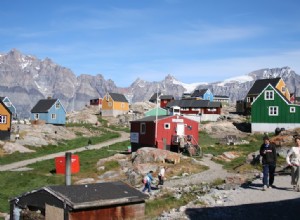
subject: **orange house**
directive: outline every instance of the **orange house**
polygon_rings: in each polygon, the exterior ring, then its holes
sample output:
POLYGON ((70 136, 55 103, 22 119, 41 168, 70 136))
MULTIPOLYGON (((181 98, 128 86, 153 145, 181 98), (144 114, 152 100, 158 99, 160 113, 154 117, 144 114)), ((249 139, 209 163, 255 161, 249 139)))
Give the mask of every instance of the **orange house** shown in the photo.
POLYGON ((118 115, 120 115, 128 112, 129 110, 129 104, 126 98, 123 94, 115 93, 107 93, 103 98, 102 102, 102 106, 101 115, 104 116, 111 116, 115 117, 118 115))
POLYGON ((0 140, 8 140, 10 139, 11 123, 12 118, 12 114, 6 105, 0 99, 0 140))

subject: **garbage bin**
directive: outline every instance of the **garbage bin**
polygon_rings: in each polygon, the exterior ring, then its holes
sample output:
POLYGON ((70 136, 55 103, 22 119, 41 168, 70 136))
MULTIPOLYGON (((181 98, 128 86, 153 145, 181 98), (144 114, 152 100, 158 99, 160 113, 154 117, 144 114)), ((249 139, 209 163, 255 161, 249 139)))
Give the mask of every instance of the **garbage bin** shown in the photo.
MULTIPOLYGON (((59 174, 65 174, 66 169, 65 162, 65 156, 60 156, 62 157, 56 157, 55 160, 56 173, 59 174)), ((79 156, 77 155, 72 155, 71 160, 71 173, 78 173, 80 169, 79 156)))

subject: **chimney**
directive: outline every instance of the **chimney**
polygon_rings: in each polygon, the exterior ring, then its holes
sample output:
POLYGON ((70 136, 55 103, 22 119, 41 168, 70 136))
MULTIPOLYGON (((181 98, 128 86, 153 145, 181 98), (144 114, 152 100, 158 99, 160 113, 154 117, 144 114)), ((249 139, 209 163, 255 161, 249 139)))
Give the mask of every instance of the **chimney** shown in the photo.
POLYGON ((65 155, 65 180, 66 186, 71 185, 71 163, 72 153, 70 152, 66 152, 65 155))

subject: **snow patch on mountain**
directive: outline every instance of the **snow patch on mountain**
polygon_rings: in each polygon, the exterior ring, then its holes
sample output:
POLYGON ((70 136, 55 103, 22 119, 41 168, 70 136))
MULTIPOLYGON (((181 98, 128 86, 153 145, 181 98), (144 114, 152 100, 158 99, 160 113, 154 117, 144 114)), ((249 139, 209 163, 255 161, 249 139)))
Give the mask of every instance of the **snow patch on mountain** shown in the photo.
POLYGON ((190 93, 194 91, 199 85, 208 85, 208 83, 204 82, 193 83, 189 84, 184 83, 174 79, 173 82, 175 84, 183 86, 186 91, 186 92, 190 93))
POLYGON ((249 81, 253 81, 253 77, 246 75, 242 76, 233 77, 228 79, 227 79, 222 82, 217 84, 219 86, 224 86, 228 83, 244 83, 249 81))

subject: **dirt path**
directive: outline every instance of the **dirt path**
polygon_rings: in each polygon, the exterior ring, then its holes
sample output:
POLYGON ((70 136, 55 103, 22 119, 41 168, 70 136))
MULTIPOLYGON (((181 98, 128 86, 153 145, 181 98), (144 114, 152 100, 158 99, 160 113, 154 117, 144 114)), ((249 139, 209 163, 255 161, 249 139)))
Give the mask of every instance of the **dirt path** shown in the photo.
POLYGON ((222 165, 216 163, 211 160, 211 156, 204 156, 201 161, 202 164, 208 167, 209 167, 209 169, 199 174, 196 174, 189 176, 183 178, 170 180, 166 181, 165 186, 169 187, 178 186, 190 185, 202 183, 209 183, 219 178, 224 179, 230 174, 227 171, 222 168, 222 165))
POLYGON ((111 145, 116 143, 121 142, 128 140, 129 140, 129 133, 122 132, 118 132, 121 134, 121 137, 110 140, 99 144, 86 146, 71 150, 61 152, 47 155, 45 156, 40 157, 26 160, 13 163, 5 165, 0 166, 0 171, 5 171, 14 170, 19 168, 24 167, 30 164, 45 160, 52 159, 56 157, 64 155, 67 152, 75 153, 80 152, 87 150, 98 149, 111 145))

